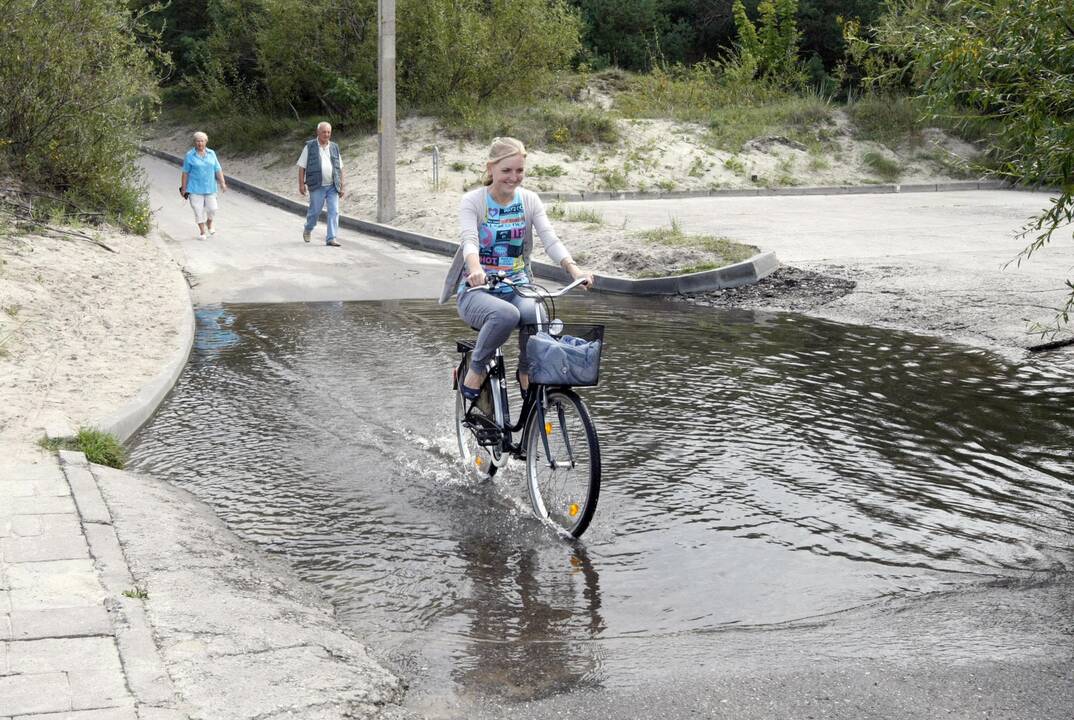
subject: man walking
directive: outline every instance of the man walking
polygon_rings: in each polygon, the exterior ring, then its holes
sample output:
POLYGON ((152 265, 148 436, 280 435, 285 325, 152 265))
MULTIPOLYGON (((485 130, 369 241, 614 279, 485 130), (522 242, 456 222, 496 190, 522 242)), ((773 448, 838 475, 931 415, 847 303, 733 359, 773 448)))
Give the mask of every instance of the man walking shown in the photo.
POLYGON ((341 159, 338 145, 330 140, 332 128, 328 122, 320 122, 317 127, 317 137, 306 143, 297 162, 298 172, 299 193, 304 196, 308 187, 310 201, 303 233, 303 240, 308 243, 321 211, 327 202, 327 223, 326 246, 337 247, 341 246, 336 238, 338 230, 339 201, 344 195, 344 179, 341 159))

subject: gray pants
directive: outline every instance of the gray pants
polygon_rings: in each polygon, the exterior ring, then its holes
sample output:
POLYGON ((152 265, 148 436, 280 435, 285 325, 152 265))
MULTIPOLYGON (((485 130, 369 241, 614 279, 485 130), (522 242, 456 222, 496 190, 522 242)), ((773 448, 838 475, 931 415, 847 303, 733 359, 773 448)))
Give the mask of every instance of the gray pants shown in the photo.
MULTIPOLYGON (((461 318, 470 326, 480 331, 471 357, 470 368, 476 373, 484 373, 488 362, 496 350, 505 343, 514 329, 522 325, 538 322, 535 313, 539 305, 534 299, 520 297, 515 291, 504 295, 495 295, 481 289, 459 294, 458 311, 461 318)), ((526 335, 519 333, 519 371, 528 374, 528 362, 526 354, 526 335)), ((540 321, 545 320, 543 312, 540 321)))

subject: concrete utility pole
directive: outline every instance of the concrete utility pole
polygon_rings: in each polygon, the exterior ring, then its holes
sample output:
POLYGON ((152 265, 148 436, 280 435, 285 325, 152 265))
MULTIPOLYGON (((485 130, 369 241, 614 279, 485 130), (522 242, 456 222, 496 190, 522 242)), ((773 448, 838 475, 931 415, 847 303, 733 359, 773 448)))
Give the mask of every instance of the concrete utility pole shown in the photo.
POLYGON ((378 164, 378 193, 377 222, 387 223, 393 219, 396 211, 395 194, 395 175, 396 165, 395 142, 396 115, 395 66, 396 51, 395 32, 395 0, 378 0, 378 129, 379 141, 378 164))

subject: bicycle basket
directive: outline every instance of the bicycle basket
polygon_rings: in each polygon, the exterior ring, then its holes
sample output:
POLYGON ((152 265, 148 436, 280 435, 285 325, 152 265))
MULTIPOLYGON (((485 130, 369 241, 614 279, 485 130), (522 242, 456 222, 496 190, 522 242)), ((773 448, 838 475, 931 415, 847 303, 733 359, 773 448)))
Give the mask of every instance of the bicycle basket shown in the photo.
POLYGON ((598 384, 600 361, 603 344, 604 325, 564 324, 556 322, 551 324, 527 325, 522 330, 528 335, 527 346, 530 379, 534 382, 546 385, 573 386, 594 386, 598 384))

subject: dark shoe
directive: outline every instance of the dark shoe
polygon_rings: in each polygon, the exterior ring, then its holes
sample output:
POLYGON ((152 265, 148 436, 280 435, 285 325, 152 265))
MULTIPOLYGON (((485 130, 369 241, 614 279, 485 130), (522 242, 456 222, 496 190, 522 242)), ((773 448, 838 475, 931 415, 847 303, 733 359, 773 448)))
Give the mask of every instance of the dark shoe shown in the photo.
POLYGON ((327 247, 328 246, 333 247, 341 247, 340 243, 334 239, 331 239, 326 242, 327 247))
POLYGON ((460 390, 464 398, 471 401, 476 401, 480 396, 481 392, 481 388, 471 388, 460 382, 460 390))
POLYGON ((304 242, 309 243, 311 239, 311 231, 309 230, 304 230, 302 235, 304 242))

